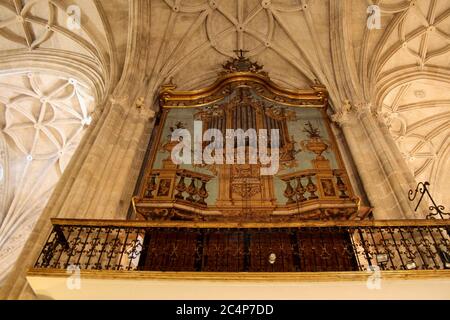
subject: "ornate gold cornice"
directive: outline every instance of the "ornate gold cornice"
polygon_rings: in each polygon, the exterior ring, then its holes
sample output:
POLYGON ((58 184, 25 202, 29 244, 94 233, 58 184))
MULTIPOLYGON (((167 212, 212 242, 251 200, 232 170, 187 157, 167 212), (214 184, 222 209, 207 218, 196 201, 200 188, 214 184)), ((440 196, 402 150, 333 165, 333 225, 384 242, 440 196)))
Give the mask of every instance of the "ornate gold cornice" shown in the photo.
POLYGON ((269 222, 225 222, 189 221, 157 221, 135 220, 75 219, 71 219, 51 218, 52 225, 72 226, 115 227, 125 227, 148 228, 154 227, 179 228, 261 228, 284 227, 288 228, 307 227, 405 227, 412 226, 421 227, 450 227, 450 221, 438 219, 434 220, 422 219, 378 220, 330 220, 326 221, 320 220, 304 220, 293 222, 285 222, 276 224, 269 222))
POLYGON ((291 106, 316 107, 326 107, 328 103, 328 93, 325 87, 319 84, 315 84, 309 89, 290 89, 281 87, 273 82, 269 77, 266 72, 262 71, 262 66, 252 62, 245 58, 237 58, 225 64, 224 67, 225 71, 221 72, 215 82, 210 86, 196 90, 188 91, 177 91, 176 86, 172 83, 165 84, 161 88, 159 96, 160 106, 167 108, 181 107, 181 108, 201 106, 219 101, 229 94, 237 87, 251 87, 262 97, 270 101, 291 106))

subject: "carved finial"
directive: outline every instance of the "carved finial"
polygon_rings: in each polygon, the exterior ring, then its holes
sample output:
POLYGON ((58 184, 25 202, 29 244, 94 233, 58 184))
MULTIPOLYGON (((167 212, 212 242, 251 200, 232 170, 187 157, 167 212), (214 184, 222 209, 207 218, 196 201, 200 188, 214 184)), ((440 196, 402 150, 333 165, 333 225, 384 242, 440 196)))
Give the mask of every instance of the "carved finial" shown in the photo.
POLYGON ((262 71, 263 67, 256 62, 252 62, 248 57, 244 57, 244 52, 248 52, 241 49, 233 51, 237 53, 237 58, 234 58, 222 65, 224 69, 223 73, 228 74, 226 73, 243 72, 249 72, 258 73, 263 75, 267 75, 267 72, 262 71))
POLYGON ((249 51, 247 50, 239 49, 237 50, 233 50, 233 52, 235 52, 237 56, 237 58, 243 60, 241 59, 245 59, 244 53, 248 53, 249 51))
POLYGON ((176 89, 177 86, 176 85, 174 82, 172 75, 171 78, 170 76, 168 82, 162 85, 162 91, 167 91, 176 89))

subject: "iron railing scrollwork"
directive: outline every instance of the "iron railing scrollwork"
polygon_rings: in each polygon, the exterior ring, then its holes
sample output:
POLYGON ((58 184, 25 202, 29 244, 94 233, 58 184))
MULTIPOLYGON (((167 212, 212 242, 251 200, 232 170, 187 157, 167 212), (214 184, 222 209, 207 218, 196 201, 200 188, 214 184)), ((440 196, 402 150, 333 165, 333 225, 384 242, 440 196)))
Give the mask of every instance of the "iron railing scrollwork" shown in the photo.
POLYGON ((314 272, 337 271, 365 271, 377 266, 382 270, 435 270, 450 269, 450 239, 448 231, 450 224, 448 220, 423 221, 406 220, 394 222, 372 223, 365 221, 341 222, 336 224, 332 222, 315 225, 304 224, 285 227, 274 227, 266 226, 245 228, 240 226, 225 227, 195 226, 190 227, 170 226, 155 226, 118 222, 113 225, 72 223, 55 224, 53 229, 34 266, 35 269, 64 269, 73 264, 84 270, 167 271, 202 272, 314 272))
POLYGON ((430 212, 426 215, 426 219, 435 219, 438 215, 441 219, 450 218, 450 212, 444 212, 445 208, 443 205, 437 205, 429 191, 428 187, 430 186, 430 183, 426 181, 427 182, 419 182, 415 189, 416 190, 409 190, 408 196, 410 201, 415 201, 415 200, 419 194, 420 197, 415 208, 416 213, 425 195, 429 197, 431 204, 428 208, 430 212))

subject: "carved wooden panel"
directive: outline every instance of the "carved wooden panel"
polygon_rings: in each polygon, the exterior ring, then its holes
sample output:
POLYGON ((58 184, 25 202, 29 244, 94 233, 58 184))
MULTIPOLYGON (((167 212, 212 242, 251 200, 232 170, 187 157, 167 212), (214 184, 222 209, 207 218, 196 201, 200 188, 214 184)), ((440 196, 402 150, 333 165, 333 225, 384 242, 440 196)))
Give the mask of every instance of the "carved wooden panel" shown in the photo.
POLYGON ((300 267, 301 271, 314 272, 337 271, 347 271, 358 270, 357 263, 353 252, 352 245, 348 232, 338 232, 335 230, 330 231, 325 229, 320 233, 315 229, 306 229, 301 232, 296 232, 300 261, 300 267))
POLYGON ((296 271, 293 260, 294 256, 293 247, 291 243, 290 234, 282 231, 278 232, 251 231, 249 232, 250 238, 249 252, 250 256, 250 263, 248 271, 253 272, 292 272, 296 271), (271 263, 269 260, 271 254, 275 254, 275 262, 271 263))
POLYGON ((319 231, 315 228, 293 229, 286 228, 268 229, 186 229, 158 229, 147 233, 144 245, 144 257, 140 263, 140 267, 144 270, 161 271, 192 271, 215 272, 307 272, 348 271, 359 270, 354 254, 350 236, 346 231, 340 231, 323 228, 319 231))
POLYGON ((146 234, 144 246, 146 249, 145 259, 141 260, 141 264, 145 270, 160 271, 195 271, 195 261, 196 263, 198 245, 197 243, 198 233, 193 231, 175 232, 172 230, 154 230, 146 234))
POLYGON ((213 272, 217 271, 230 272, 238 272, 245 269, 244 262, 245 247, 244 242, 244 233, 236 231, 222 232, 219 231, 206 234, 203 250, 202 271, 208 271, 213 272))

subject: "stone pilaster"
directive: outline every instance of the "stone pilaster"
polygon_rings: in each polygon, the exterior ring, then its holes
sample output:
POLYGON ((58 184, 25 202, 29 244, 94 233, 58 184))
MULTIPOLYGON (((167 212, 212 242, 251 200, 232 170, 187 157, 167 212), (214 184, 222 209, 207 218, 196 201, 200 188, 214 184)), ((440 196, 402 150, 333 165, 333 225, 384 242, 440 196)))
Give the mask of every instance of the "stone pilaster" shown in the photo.
POLYGON ((377 120, 372 113, 370 109, 370 104, 361 104, 354 106, 350 102, 346 102, 339 112, 332 117, 341 127, 347 142, 370 202, 374 208, 374 215, 376 219, 392 219, 415 218, 414 210, 411 203, 408 200, 408 190, 412 187, 404 175, 404 170, 402 166, 394 155, 395 150, 391 150, 392 145, 385 140, 392 137, 387 137, 381 130, 377 120))
MULTIPOLYGON (((391 134, 383 116, 377 112, 373 112, 373 117, 377 124, 377 126, 384 138, 383 140, 385 149, 390 154, 392 163, 395 163, 396 169, 396 174, 398 179, 397 184, 403 195, 407 195, 410 189, 414 190, 417 184, 417 182, 411 170, 408 166, 406 161, 399 149, 391 134)), ((425 202, 423 202, 417 211, 417 214, 414 210, 417 203, 409 201, 406 196, 401 199, 404 206, 413 214, 412 218, 418 219, 425 218, 424 213, 428 212, 428 208, 425 202)))
POLYGON ((350 151, 348 144, 342 131, 336 123, 332 123, 331 128, 335 137, 338 146, 346 169, 352 186, 356 194, 361 200, 361 205, 365 207, 369 207, 370 203, 368 199, 354 160, 350 151))
POLYGON ((148 108, 138 108, 134 106, 127 116, 119 135, 120 139, 116 144, 104 175, 100 184, 101 193, 97 193, 88 210, 89 218, 91 218, 93 212, 97 213, 101 219, 126 219, 129 206, 139 172, 145 152, 153 125, 154 112, 148 108))

